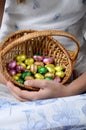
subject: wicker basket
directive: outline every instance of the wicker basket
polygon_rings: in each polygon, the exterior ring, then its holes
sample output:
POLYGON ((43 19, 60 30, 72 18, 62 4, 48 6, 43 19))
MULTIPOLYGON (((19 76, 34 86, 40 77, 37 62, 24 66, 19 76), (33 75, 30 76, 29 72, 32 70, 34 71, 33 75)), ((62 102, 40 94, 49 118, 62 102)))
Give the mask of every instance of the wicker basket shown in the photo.
POLYGON ((19 83, 12 78, 9 74, 6 67, 6 64, 12 60, 17 56, 20 54, 24 54, 29 57, 31 57, 35 54, 39 54, 45 56, 45 57, 48 56, 54 58, 55 64, 56 65, 61 65, 65 66, 66 70, 65 71, 66 74, 61 83, 64 84, 67 82, 70 77, 71 76, 74 65, 75 62, 78 55, 79 49, 79 45, 78 41, 72 34, 61 31, 53 30, 36 31, 32 30, 22 30, 24 31, 19 31, 14 33, 10 35, 6 38, 5 39, 2 43, 1 49, 0 56, 1 67, 2 71, 8 80, 10 80, 16 85, 21 88, 32 90, 36 90, 36 88, 34 88, 31 86, 26 86, 22 84, 19 83), (66 37, 74 41, 76 48, 74 51, 68 50, 67 50, 55 39, 51 36, 61 36, 66 37))

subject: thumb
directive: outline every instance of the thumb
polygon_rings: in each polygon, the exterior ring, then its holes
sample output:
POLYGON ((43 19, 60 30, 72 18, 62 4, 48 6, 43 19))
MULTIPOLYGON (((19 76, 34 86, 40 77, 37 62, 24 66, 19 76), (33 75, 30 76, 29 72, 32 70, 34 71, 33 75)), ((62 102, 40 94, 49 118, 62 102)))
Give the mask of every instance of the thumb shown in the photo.
POLYGON ((45 86, 45 82, 47 81, 43 80, 28 80, 24 82, 25 85, 35 87, 43 89, 45 86))

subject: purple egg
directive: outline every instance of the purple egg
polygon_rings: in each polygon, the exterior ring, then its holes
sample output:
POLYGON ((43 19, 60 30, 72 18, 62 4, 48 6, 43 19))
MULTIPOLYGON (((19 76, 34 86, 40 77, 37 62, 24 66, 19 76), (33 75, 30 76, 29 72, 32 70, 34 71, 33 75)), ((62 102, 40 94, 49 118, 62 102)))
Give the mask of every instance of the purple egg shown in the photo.
POLYGON ((54 81, 58 83, 62 82, 61 81, 61 78, 59 77, 55 77, 54 81))
POLYGON ((16 70, 12 69, 10 71, 9 69, 9 74, 12 75, 12 76, 16 74, 16 70))
POLYGON ((7 66, 8 66, 9 69, 14 69, 16 66, 16 61, 14 60, 12 61, 10 61, 7 66))
POLYGON ((24 72, 25 70, 25 68, 21 65, 17 65, 16 67, 16 71, 19 72, 24 72))

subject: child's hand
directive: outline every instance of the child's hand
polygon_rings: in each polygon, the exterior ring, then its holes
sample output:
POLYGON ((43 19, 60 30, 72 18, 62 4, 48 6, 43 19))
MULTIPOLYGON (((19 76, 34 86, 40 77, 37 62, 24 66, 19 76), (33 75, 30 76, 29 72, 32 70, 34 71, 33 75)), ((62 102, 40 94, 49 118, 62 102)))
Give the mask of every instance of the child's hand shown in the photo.
POLYGON ((7 85, 12 94, 19 100, 23 101, 27 100, 31 100, 46 99, 51 98, 62 97, 67 95, 67 87, 64 87, 66 86, 59 84, 61 83, 56 83, 55 81, 41 80, 28 80, 27 82, 26 80, 26 85, 35 87, 39 87, 41 89, 38 91, 30 91, 22 90, 19 88, 15 86, 14 85, 13 83, 9 82, 7 82, 7 85))

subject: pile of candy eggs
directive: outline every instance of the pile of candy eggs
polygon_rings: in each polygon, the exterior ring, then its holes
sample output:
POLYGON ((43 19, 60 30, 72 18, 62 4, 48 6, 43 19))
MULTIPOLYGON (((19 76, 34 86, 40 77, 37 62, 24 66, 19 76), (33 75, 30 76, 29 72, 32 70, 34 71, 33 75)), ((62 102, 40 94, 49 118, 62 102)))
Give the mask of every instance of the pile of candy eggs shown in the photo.
POLYGON ((20 54, 22 55, 19 55, 13 60, 8 63, 7 64, 7 68, 8 72, 13 78, 13 79, 22 84, 25 84, 26 79, 27 80, 31 80, 35 79, 40 80, 40 79, 53 80, 56 82, 61 82, 62 80, 65 76, 65 67, 61 65, 54 65, 54 59, 50 57, 44 57, 40 55, 36 55, 36 53, 32 58, 28 58, 25 54, 20 54))

